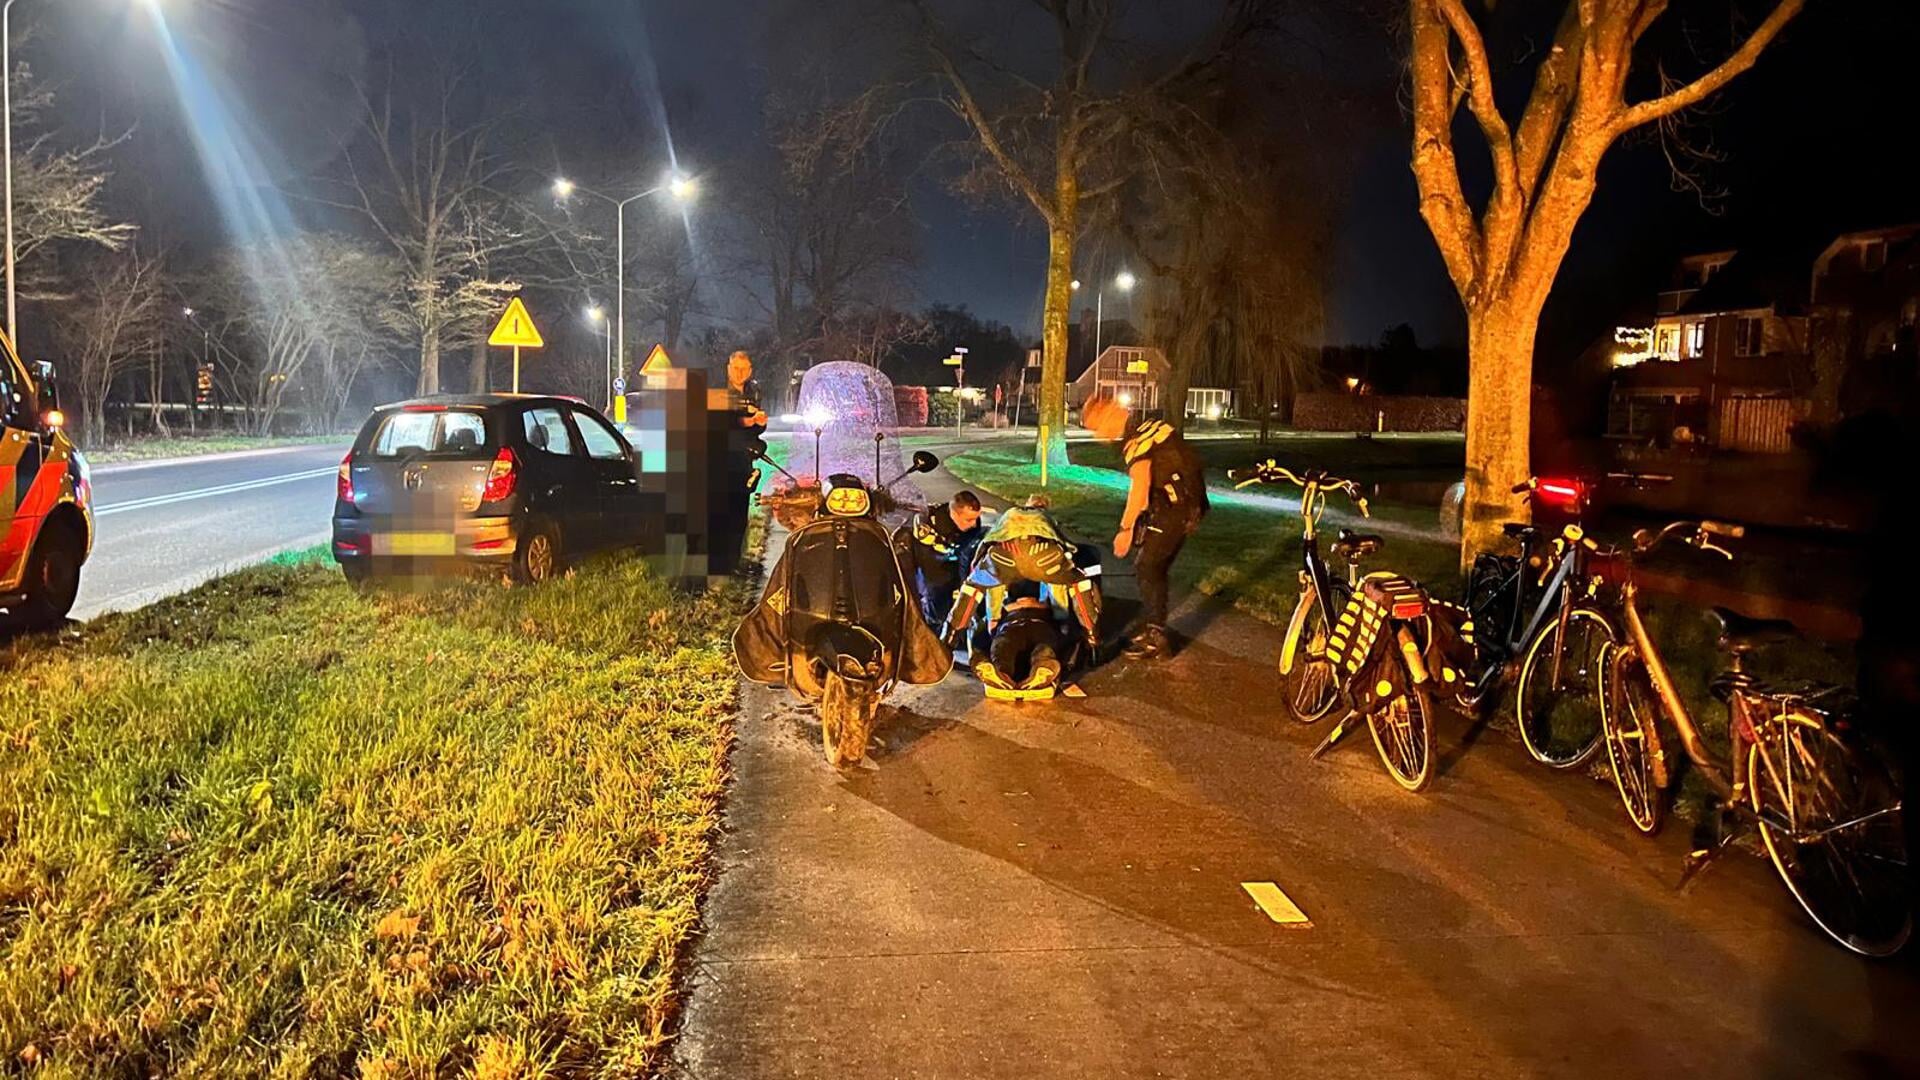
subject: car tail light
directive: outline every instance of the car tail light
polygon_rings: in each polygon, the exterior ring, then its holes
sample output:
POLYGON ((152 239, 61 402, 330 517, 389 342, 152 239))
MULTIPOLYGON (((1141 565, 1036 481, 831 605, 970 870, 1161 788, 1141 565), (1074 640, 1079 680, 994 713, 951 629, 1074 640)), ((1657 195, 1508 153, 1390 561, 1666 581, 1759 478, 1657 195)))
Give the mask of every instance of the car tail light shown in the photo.
POLYGON ((350 451, 342 460, 337 475, 337 496, 340 501, 350 506, 355 504, 355 496, 351 476, 351 467, 352 455, 350 451))
POLYGON ((507 499, 514 493, 517 479, 517 462, 509 449, 502 447, 490 465, 482 494, 482 502, 497 502, 507 499))
POLYGON ((1570 511, 1579 510, 1584 500, 1585 491, 1582 484, 1578 480, 1560 478, 1540 479, 1536 491, 1538 499, 1544 504, 1557 509, 1570 511))

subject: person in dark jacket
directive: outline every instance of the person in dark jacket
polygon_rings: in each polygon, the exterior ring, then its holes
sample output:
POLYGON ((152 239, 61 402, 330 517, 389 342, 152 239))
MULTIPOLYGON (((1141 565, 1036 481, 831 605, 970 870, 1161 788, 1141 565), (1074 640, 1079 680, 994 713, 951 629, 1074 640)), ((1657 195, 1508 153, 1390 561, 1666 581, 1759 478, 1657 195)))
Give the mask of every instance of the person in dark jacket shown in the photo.
POLYGON ((1160 658, 1170 649, 1167 631, 1170 568, 1190 534, 1196 531, 1209 508, 1202 462, 1181 434, 1163 421, 1144 421, 1122 448, 1129 479, 1129 497, 1113 542, 1116 558, 1133 554, 1145 621, 1124 652, 1130 659, 1160 658))
POLYGON ((1041 584, 1031 581, 1021 581, 1009 586, 999 617, 991 629, 989 655, 973 663, 974 674, 989 686, 1034 690, 1054 685, 1061 676, 1065 644, 1051 604, 1041 596, 1041 584))
POLYGON ((740 560, 752 507, 752 498, 759 479, 757 456, 765 450, 764 434, 768 419, 760 403, 760 393, 749 354, 736 350, 727 363, 725 462, 717 504, 712 507, 712 573, 716 575, 734 573, 740 560))
POLYGON ((894 548, 900 560, 903 576, 916 593, 922 614, 930 627, 937 629, 953 604, 955 592, 970 568, 977 545, 985 533, 980 500, 973 492, 962 490, 947 503, 928 507, 894 533, 894 548))

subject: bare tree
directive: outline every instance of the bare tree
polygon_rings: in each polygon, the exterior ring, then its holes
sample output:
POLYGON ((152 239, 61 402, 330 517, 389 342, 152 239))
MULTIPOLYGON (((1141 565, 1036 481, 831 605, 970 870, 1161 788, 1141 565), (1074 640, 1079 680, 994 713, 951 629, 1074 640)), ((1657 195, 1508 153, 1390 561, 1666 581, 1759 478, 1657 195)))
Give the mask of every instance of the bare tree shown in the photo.
POLYGON ((308 399, 316 426, 330 424, 358 375, 394 326, 414 329, 401 283, 405 271, 395 256, 336 235, 315 233, 230 249, 219 257, 202 293, 218 317, 222 347, 235 350, 228 376, 229 399, 245 408, 247 430, 255 434, 270 434, 290 394, 308 399))
POLYGON ((1539 58, 1530 95, 1515 124, 1503 113, 1486 42, 1466 0, 1410 0, 1413 131, 1412 167, 1420 194, 1420 207, 1467 312, 1470 360, 1466 503, 1461 562, 1499 542, 1501 522, 1525 517, 1526 505, 1509 491, 1529 474, 1531 371, 1538 320, 1578 222, 1593 197, 1602 156, 1623 134, 1696 105, 1748 69, 1804 5, 1804 0, 1776 0, 1768 14, 1721 63, 1691 81, 1668 86, 1656 97, 1634 103, 1625 100, 1636 46, 1668 8, 1668 0, 1567 0, 1553 41, 1539 58), (1467 200, 1454 147, 1454 118, 1463 103, 1485 145, 1492 167, 1492 193, 1478 210, 1467 200))
MULTIPOLYGON (((943 25, 927 0, 911 0, 920 15, 936 81, 946 105, 967 125, 979 155, 965 182, 980 191, 995 186, 1030 204, 1047 229, 1049 254, 1044 297, 1042 370, 1037 455, 1063 463, 1068 330, 1075 246, 1087 214, 1158 156, 1153 133, 1136 122, 1142 108, 1202 76, 1269 25, 1274 5, 1266 0, 1216 0, 1217 12, 1209 27, 1189 49, 1170 57, 1145 56, 1129 49, 1119 35, 1121 0, 1036 0, 1050 28, 1042 67, 1023 70, 1003 51, 997 54, 969 43, 943 25)), ((996 30, 1007 40, 1012 16, 997 12, 996 30)))
POLYGON ((439 393, 442 346, 448 332, 484 319, 516 285, 491 277, 488 270, 536 240, 510 219, 498 189, 509 169, 492 148, 495 121, 465 117, 458 77, 441 77, 426 106, 397 106, 391 84, 379 96, 364 95, 361 131, 344 155, 344 171, 321 201, 361 214, 403 265, 406 304, 394 320, 419 346, 418 394, 439 393))
POLYGON ((161 283, 163 266, 158 259, 134 248, 96 254, 86 259, 75 276, 76 287, 68 298, 51 306, 52 328, 63 357, 62 382, 72 389, 64 401, 74 406, 80 422, 74 427, 84 444, 97 444, 105 437, 105 402, 117 376, 138 366, 142 354, 156 345, 162 333, 165 298, 161 283))

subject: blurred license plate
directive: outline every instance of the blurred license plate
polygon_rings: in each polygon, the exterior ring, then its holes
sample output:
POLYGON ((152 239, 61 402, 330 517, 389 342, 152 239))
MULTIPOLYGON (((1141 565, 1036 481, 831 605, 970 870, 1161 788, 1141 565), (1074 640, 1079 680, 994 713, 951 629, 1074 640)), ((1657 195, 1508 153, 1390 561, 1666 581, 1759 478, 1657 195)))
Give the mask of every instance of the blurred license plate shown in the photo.
POLYGON ((375 553, 396 556, 451 556, 456 552, 455 538, 452 533, 429 532, 397 532, 376 538, 375 553))

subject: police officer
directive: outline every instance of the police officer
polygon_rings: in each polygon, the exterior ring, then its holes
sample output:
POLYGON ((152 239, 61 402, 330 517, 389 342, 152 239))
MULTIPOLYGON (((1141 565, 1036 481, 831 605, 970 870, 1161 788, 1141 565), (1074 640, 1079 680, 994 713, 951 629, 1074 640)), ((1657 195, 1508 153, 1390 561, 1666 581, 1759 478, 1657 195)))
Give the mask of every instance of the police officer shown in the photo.
POLYGON ((1022 507, 1008 509, 981 542, 984 552, 956 594, 941 632, 951 648, 960 645, 976 627, 975 618, 982 600, 987 601, 989 623, 998 615, 994 609, 1003 603, 1007 590, 1023 582, 1050 585, 1063 597, 1081 631, 1090 658, 1097 656, 1101 641, 1099 623, 1101 593, 1079 565, 1080 550, 1066 539, 1051 516, 1046 498, 1036 494, 1022 507))
POLYGON ((973 492, 961 490, 949 502, 927 508, 897 530, 893 540, 903 576, 917 592, 922 614, 929 625, 937 630, 953 603, 955 593, 970 568, 976 548, 985 531, 980 500, 973 492))
POLYGON ((763 436, 769 419, 760 404, 760 391, 749 355, 743 350, 731 354, 727 366, 727 406, 726 459, 722 481, 724 486, 713 513, 714 523, 710 574, 732 573, 738 565, 750 515, 752 494, 758 480, 757 455, 765 449, 763 436))
POLYGON ((1113 543, 1116 558, 1133 553, 1144 612, 1144 626, 1125 649, 1125 656, 1138 659, 1159 658, 1169 650, 1167 634, 1169 575, 1172 564, 1190 534, 1197 530, 1209 507, 1201 461, 1182 435, 1162 420, 1142 422, 1122 449, 1129 478, 1129 496, 1113 543))

